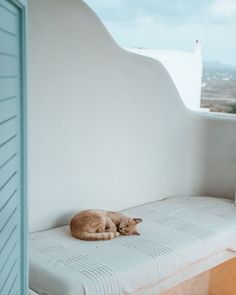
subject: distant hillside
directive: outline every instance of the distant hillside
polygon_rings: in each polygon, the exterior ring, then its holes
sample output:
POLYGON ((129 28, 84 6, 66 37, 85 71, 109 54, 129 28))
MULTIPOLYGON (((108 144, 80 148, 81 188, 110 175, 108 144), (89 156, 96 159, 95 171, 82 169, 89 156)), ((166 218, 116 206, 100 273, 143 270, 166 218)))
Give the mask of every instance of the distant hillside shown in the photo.
POLYGON ((213 111, 232 112, 232 105, 236 103, 236 67, 232 66, 225 65, 217 61, 211 62, 205 62, 203 66, 202 96, 201 106, 209 108, 213 111))
POLYGON ((218 61, 207 61, 203 62, 205 68, 223 69, 229 69, 236 70, 236 66, 231 65, 227 65, 218 61))

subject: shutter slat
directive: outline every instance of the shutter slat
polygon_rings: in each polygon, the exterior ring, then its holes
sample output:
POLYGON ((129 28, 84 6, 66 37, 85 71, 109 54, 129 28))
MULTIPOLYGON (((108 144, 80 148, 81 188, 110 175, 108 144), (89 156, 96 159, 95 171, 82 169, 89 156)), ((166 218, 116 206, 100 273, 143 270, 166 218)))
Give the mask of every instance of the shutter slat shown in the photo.
POLYGON ((1 124, 0 125, 0 135, 1 133, 0 141, 0 145, 4 142, 9 138, 9 134, 14 134, 16 132, 17 124, 18 124, 17 115, 15 115, 10 117, 1 124))
POLYGON ((19 273, 19 270, 18 259, 14 257, 15 259, 11 265, 6 277, 5 282, 4 280, 2 287, 0 284, 0 294, 8 294, 14 281, 17 277, 19 273))
MULTIPOLYGON (((2 271, 0 273, 0 290, 2 290, 12 268, 14 268, 15 265, 18 257, 18 251, 14 251, 13 249, 13 254, 8 257, 7 261, 3 267, 2 271)), ((2 294, 1 291, 0 294, 2 294)))
POLYGON ((0 53, 4 53, 16 55, 17 57, 18 53, 18 49, 17 38, 11 35, 7 34, 4 32, 0 31, 0 41, 1 39, 0 46, 0 53))
POLYGON ((0 68, 0 77, 13 76, 17 76, 18 74, 18 63, 16 62, 16 58, 11 56, 0 55, 0 63, 1 67, 0 68))
POLYGON ((0 148, 0 167, 5 164, 7 160, 13 155, 17 152, 17 139, 16 137, 14 138, 6 144, 1 147, 0 148))
POLYGON ((7 222, 9 218, 17 209, 17 193, 14 193, 8 200, 4 207, 2 209, 0 213, 0 217, 1 223, 0 232, 3 231, 4 227, 7 226, 7 222))
MULTIPOLYGON (((0 190, 3 187, 6 182, 15 171, 16 168, 18 163, 16 162, 18 161, 17 157, 13 157, 10 161, 8 158, 8 162, 1 168, 0 166, 0 190)), ((0 209, 1 211, 1 207, 0 209)))
POLYGON ((18 293, 19 288, 18 287, 19 283, 17 279, 19 277, 17 276, 16 276, 14 281, 13 282, 13 283, 8 293, 8 295, 14 295, 18 293))
POLYGON ((15 15, 17 15, 17 8, 12 5, 7 1, 5 0, 1 0, 0 4, 3 8, 12 13, 15 15))
POLYGON ((16 225, 10 230, 12 231, 8 232, 6 237, 5 240, 2 241, 2 243, 0 243, 0 260, 2 265, 4 263, 2 262, 4 258, 3 253, 4 255, 4 251, 6 252, 9 247, 10 247, 12 243, 14 243, 17 238, 19 238, 17 231, 17 227, 16 225))
POLYGON ((11 233, 9 233, 9 237, 6 241, 5 245, 3 245, 3 247, 0 253, 0 273, 7 261, 8 257, 12 250, 14 248, 19 245, 16 244, 18 244, 16 231, 13 231, 11 235, 11 233))
POLYGON ((17 260, 18 256, 18 250, 16 246, 12 248, 7 259, 4 264, 0 272, 0 291, 3 286, 10 271, 15 261, 17 260))
POLYGON ((18 30, 18 19, 17 15, 12 14, 8 9, 6 9, 5 1, 1 1, 0 4, 0 28, 6 32, 7 33, 17 36, 18 30))
POLYGON ((8 222, 2 229, 2 231, 0 233, 1 237, 0 244, 0 253, 2 250, 4 245, 7 241, 9 237, 9 236, 14 230, 17 226, 18 219, 17 212, 18 211, 14 211, 12 215, 9 217, 8 222))
POLYGON ((0 192, 0 208, 2 208, 6 203, 9 198, 17 189, 18 182, 17 178, 17 174, 12 174, 7 180, 2 187, 1 191, 0 192))
POLYGON ((15 100, 9 100, 1 102, 0 115, 0 124, 3 124, 4 122, 5 121, 12 117, 16 115, 19 107, 15 100))
POLYGON ((0 170, 4 168, 9 162, 17 156, 17 153, 14 153, 13 155, 6 159, 7 160, 3 163, 2 164, 0 167, 0 170))
MULTIPOLYGON (((11 78, 7 79, 0 79, 0 90, 1 88, 0 95, 0 104, 2 100, 3 101, 7 100, 8 98, 17 97, 17 79, 15 78, 11 78)), ((1 103, 0 105, 0 109, 2 107, 1 103)))

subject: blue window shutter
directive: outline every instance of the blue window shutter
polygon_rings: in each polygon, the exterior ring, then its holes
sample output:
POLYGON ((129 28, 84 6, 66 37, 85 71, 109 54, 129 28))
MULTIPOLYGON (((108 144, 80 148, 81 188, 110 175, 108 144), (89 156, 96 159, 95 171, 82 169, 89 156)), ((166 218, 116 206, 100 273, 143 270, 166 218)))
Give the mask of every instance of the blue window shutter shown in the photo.
POLYGON ((27 272, 26 249, 27 236, 26 223, 26 206, 25 173, 25 8, 22 1, 12 0, 0 0, 0 295, 23 295, 27 294, 27 272))

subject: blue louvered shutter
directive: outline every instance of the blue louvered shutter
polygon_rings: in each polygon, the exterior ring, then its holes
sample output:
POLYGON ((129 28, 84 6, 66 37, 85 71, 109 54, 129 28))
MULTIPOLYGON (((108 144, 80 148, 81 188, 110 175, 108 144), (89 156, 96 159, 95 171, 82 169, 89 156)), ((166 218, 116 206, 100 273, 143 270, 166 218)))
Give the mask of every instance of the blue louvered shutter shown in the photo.
POLYGON ((25 219, 25 193, 24 148, 24 103, 25 99, 24 72, 24 8, 22 3, 16 1, 0 0, 0 295, 21 295, 26 294, 26 232, 25 219))

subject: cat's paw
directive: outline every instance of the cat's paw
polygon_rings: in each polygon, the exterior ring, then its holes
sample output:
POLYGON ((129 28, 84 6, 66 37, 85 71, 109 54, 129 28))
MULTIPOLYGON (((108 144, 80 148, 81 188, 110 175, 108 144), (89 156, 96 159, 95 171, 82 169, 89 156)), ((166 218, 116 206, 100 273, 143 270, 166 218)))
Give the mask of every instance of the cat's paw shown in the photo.
POLYGON ((119 232, 116 232, 115 235, 117 237, 121 235, 119 232))

